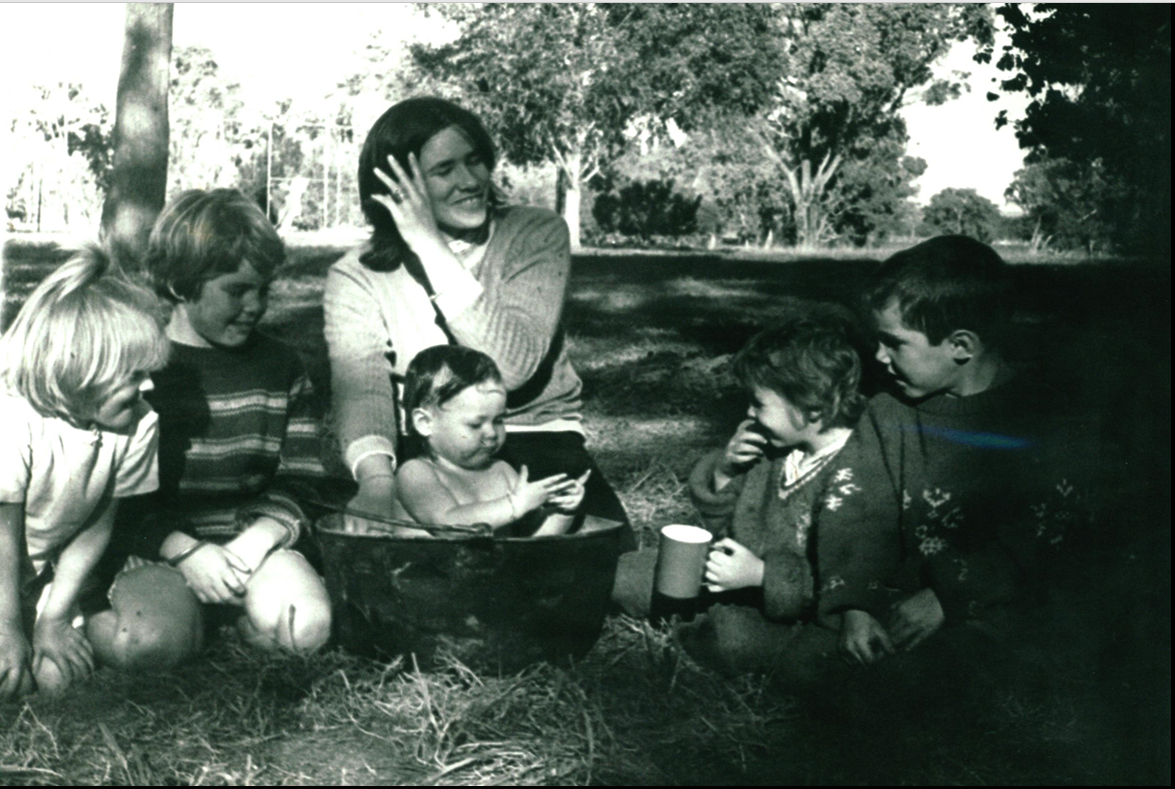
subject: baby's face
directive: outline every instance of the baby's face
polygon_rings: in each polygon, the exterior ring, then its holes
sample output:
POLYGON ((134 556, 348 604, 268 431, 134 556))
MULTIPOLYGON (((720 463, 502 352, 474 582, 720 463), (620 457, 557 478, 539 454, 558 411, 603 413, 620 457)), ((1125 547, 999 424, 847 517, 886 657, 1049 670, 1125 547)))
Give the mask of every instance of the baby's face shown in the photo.
POLYGON ((506 411, 506 391, 499 382, 484 382, 467 388, 439 408, 430 409, 432 431, 427 440, 432 452, 459 467, 475 470, 489 467, 505 440, 504 416, 506 411))

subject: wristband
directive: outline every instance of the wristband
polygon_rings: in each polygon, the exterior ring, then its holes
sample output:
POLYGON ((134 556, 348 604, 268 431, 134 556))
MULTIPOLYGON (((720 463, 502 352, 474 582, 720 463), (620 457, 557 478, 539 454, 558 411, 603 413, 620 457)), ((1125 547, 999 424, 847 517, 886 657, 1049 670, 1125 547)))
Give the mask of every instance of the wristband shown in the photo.
POLYGON ((517 521, 519 517, 517 513, 513 492, 509 492, 506 497, 511 509, 511 522, 517 521))
POLYGON ((202 548, 210 544, 205 540, 198 540, 177 554, 170 558, 166 559, 166 563, 170 566, 174 568, 202 548))

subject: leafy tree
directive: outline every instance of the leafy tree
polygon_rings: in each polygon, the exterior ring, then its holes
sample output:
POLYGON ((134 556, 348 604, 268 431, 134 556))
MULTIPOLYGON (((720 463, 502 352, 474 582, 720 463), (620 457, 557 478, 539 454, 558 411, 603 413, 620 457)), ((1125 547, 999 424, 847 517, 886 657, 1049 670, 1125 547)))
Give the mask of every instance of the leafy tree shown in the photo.
POLYGON ((615 193, 609 192, 598 196, 592 212, 600 230, 606 233, 618 233, 648 242, 654 237, 679 237, 695 233, 698 227, 697 216, 701 198, 687 196, 676 190, 673 180, 632 181, 615 193))
POLYGON ((779 7, 787 57, 786 75, 777 81, 775 107, 762 118, 757 128, 766 151, 787 184, 793 208, 798 244, 811 249, 832 239, 837 231, 831 203, 839 197, 832 189, 841 167, 854 159, 863 165, 879 141, 906 143, 906 128, 898 112, 905 102, 920 99, 936 105, 958 95, 963 88, 959 80, 933 80, 931 65, 946 53, 954 42, 974 38, 984 44, 992 38, 991 14, 985 6, 970 4, 788 4, 779 7))
POLYGON ((10 218, 35 223, 38 229, 68 226, 73 220, 90 221, 100 212, 103 193, 109 183, 112 150, 110 113, 104 104, 94 102, 79 83, 59 83, 53 86, 32 86, 19 103, 24 109, 13 114, 8 130, 7 163, 16 165, 5 172, 5 181, 12 184, 7 195, 7 212, 10 218))
POLYGON ((691 114, 721 107, 750 111, 766 98, 780 63, 778 43, 773 34, 771 7, 735 4, 484 4, 436 5, 435 11, 461 26, 458 40, 440 47, 414 46, 414 59, 422 74, 447 84, 488 123, 506 156, 517 165, 554 163, 560 176, 557 202, 572 231, 573 243, 578 243, 582 185, 625 148, 626 130, 651 120, 674 118, 684 128, 691 126, 691 114))
POLYGON ((103 234, 112 244, 126 248, 130 259, 138 259, 146 248, 149 232, 164 204, 166 195, 168 151, 168 93, 173 11, 171 4, 128 3, 122 64, 118 88, 115 119, 113 167, 102 215, 103 234))
MULTIPOLYGON (((1011 30, 1010 40, 997 61, 998 67, 1011 75, 998 86, 1005 92, 1025 92, 1032 98, 1024 118, 1013 123, 1022 148, 1030 149, 1028 163, 1042 164, 1051 160, 1089 169, 1111 186, 1096 199, 1096 215, 1123 247, 1145 247, 1165 255, 1170 251, 1171 97, 1171 8, 1169 4, 1037 4, 1029 10, 1010 3, 998 11, 1011 30)), ((990 44, 977 55, 977 61, 990 62, 995 55, 990 44)), ((997 115, 997 128, 1009 122, 1005 110, 997 115)), ((1049 173, 1070 165, 1045 165, 1049 173)))
POLYGON ((980 195, 973 189, 947 188, 932 197, 923 212, 923 223, 920 230, 923 235, 952 234, 966 235, 986 243, 991 242, 1001 226, 1001 216, 997 207, 992 201, 980 195))
POLYGON ((748 133, 746 118, 722 113, 713 115, 697 127, 678 145, 653 139, 648 147, 633 146, 610 165, 593 187, 605 193, 621 189, 627 184, 656 181, 677 183, 683 196, 701 197, 698 232, 734 237, 742 243, 762 243, 767 240, 790 240, 790 211, 782 185, 755 135, 748 133))
POLYGON ((925 172, 927 165, 924 159, 904 155, 905 143, 893 139, 880 142, 871 154, 863 158, 850 160, 842 166, 839 176, 830 190, 829 209, 833 227, 838 236, 858 246, 875 245, 895 236, 912 235, 919 221, 919 210, 911 199, 917 191, 912 182, 925 172))
POLYGON ((1046 159, 1029 164, 1015 174, 1013 182, 1005 192, 1006 198, 1023 209, 1029 228, 1030 247, 1035 251, 1051 247, 1066 249, 1084 249, 1091 254, 1110 243, 1114 231, 1106 221, 1102 207, 1120 197, 1114 193, 1115 185, 1108 182, 1101 162, 1079 163, 1064 159, 1046 159))
POLYGON ((241 86, 224 78, 212 52, 203 46, 176 48, 173 56, 169 98, 171 133, 169 193, 192 188, 243 187, 240 171, 257 155, 264 155, 266 121, 259 112, 249 110, 240 97, 241 86))

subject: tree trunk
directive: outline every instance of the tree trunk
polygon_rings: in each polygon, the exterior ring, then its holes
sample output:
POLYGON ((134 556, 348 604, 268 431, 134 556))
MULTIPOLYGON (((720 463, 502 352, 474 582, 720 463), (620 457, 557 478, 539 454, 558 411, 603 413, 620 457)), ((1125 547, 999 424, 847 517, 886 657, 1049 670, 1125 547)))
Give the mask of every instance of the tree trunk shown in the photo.
POLYGON ((581 234, 580 213, 582 196, 581 169, 582 156, 577 150, 566 157, 565 166, 559 168, 557 182, 557 209, 568 225, 572 250, 581 249, 581 234))
POLYGON ((101 224, 104 238, 117 248, 125 261, 141 261, 151 229, 164 204, 166 196, 169 136, 168 115, 168 93, 172 36, 173 5, 169 3, 128 3, 113 136, 114 152, 111 185, 103 207, 101 224))

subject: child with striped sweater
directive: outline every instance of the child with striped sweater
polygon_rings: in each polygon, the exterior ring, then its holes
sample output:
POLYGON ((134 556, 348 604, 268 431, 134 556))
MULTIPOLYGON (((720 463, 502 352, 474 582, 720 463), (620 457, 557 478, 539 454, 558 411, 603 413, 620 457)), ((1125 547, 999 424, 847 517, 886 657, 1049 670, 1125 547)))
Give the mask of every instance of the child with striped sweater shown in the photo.
MULTIPOLYGON (((167 367, 155 374, 151 403, 160 416, 160 491, 154 498, 138 503, 144 515, 135 532, 131 550, 147 559, 161 559, 182 575, 184 584, 168 587, 172 596, 193 596, 204 605, 203 618, 233 621, 246 642, 265 649, 312 650, 326 643, 330 630, 330 606, 323 582, 294 546, 307 526, 298 500, 308 484, 325 476, 319 454, 320 411, 300 360, 291 348, 254 330, 266 310, 267 291, 274 271, 285 259, 284 245, 260 209, 236 190, 186 191, 165 208, 152 234, 146 263, 159 294, 175 304, 167 329, 172 351, 167 367)), ((204 623, 175 612, 200 611, 200 607, 168 599, 156 589, 125 604, 158 615, 138 617, 144 649, 172 662, 198 649, 204 623)))

